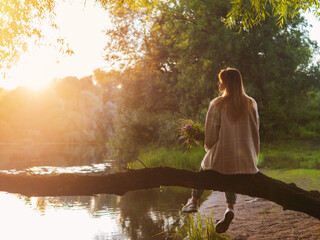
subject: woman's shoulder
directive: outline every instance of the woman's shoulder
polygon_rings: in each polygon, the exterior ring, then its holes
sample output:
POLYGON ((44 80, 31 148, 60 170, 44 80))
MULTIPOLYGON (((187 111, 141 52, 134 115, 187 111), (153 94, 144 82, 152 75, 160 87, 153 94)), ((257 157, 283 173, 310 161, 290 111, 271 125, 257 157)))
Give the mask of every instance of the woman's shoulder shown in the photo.
POLYGON ((247 95, 245 95, 247 98, 251 106, 256 109, 257 107, 257 103, 254 98, 251 97, 247 95))
POLYGON ((221 96, 215 98, 210 102, 209 106, 211 107, 212 106, 216 106, 221 102, 222 98, 221 96))

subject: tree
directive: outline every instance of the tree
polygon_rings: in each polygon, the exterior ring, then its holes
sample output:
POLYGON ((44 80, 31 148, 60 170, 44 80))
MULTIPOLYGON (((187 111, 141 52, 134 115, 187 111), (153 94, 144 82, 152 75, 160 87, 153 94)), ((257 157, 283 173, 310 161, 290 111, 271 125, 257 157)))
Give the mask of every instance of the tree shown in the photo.
POLYGON ((139 170, 131 170, 108 175, 90 176, 71 174, 49 175, 50 176, 37 175, 29 176, 0 174, 0 190, 15 193, 19 193, 28 196, 54 196, 77 195, 91 195, 104 193, 122 195, 129 191, 141 189, 148 189, 162 186, 179 186, 191 188, 198 188, 219 191, 228 191, 266 199, 274 202, 282 206, 286 209, 304 212, 316 218, 320 219, 320 195, 319 191, 306 191, 297 187, 293 184, 288 184, 268 177, 260 172, 255 174, 224 175, 211 170, 197 172, 165 167, 160 167, 156 168, 147 168, 139 170))
POLYGON ((121 87, 120 76, 120 71, 110 70, 112 71, 106 72, 105 72, 99 69, 95 69, 94 72, 93 77, 95 81, 101 90, 102 90, 103 100, 104 103, 110 102, 114 102, 114 98, 115 92, 117 88, 121 87))
POLYGON ((169 143, 175 142, 174 131, 175 133, 174 119, 176 119, 175 109, 176 103, 171 100, 161 86, 161 80, 156 69, 158 66, 147 60, 138 63, 133 68, 129 68, 122 72, 119 76, 122 88, 116 90, 114 99, 116 107, 116 116, 113 122, 115 129, 114 139, 110 140, 112 145, 116 150, 118 157, 127 162, 136 159, 139 149, 151 143, 163 145, 169 143))
POLYGON ((300 15, 289 21, 280 28, 276 24, 276 19, 272 17, 267 18, 265 24, 260 27, 254 27, 239 34, 224 27, 220 20, 228 11, 229 5, 223 1, 205 1, 181 1, 177 4, 165 5, 161 6, 161 14, 154 26, 153 35, 158 34, 159 41, 154 48, 162 48, 166 52, 162 65, 168 65, 177 72, 176 79, 175 92, 180 98, 179 102, 182 107, 181 111, 187 115, 194 118, 202 112, 207 106, 208 100, 213 97, 216 89, 217 75, 221 68, 229 66, 236 66, 242 72, 248 93, 256 98, 262 107, 269 108, 270 102, 278 97, 277 106, 283 105, 283 109, 288 109, 287 103, 301 102, 301 97, 316 84, 316 76, 310 76, 309 71, 313 54, 318 50, 317 44, 309 39, 304 20, 300 15), (296 96, 299 101, 288 96, 296 96))
MULTIPOLYGON (((316 66, 312 64, 312 55, 318 51, 318 45, 309 39, 304 18, 298 15, 293 19, 289 19, 281 28, 276 25, 276 17, 267 17, 263 26, 255 26, 240 33, 226 28, 221 19, 230 9, 228 2, 210 0, 198 1, 182 0, 178 2, 159 3, 157 14, 150 18, 150 27, 140 39, 130 39, 142 43, 143 56, 135 56, 131 67, 126 70, 120 77, 123 84, 123 94, 119 100, 126 104, 118 104, 120 114, 128 112, 132 116, 143 116, 137 120, 142 127, 136 128, 141 133, 150 128, 148 119, 157 118, 160 113, 168 115, 177 119, 183 116, 197 120, 203 123, 208 104, 213 97, 217 95, 217 75, 222 68, 233 66, 239 68, 243 75, 247 93, 255 98, 258 102, 261 119, 261 134, 264 139, 270 139, 289 136, 301 137, 303 131, 298 131, 296 126, 303 121, 302 107, 309 101, 308 92, 318 87, 318 81, 320 73, 316 66)), ((113 43, 107 46, 110 51, 109 56, 114 52, 119 56, 127 54, 126 47, 130 38, 125 31, 118 33, 117 28, 108 32, 113 39, 113 43)), ((132 13, 127 9, 125 14, 114 23, 120 28, 131 29, 133 16, 145 19, 144 14, 132 13)), ((175 129, 157 121, 152 123, 157 128, 153 129, 154 136, 159 136, 158 132, 168 135, 174 135, 175 129), (169 129, 172 131, 164 131, 160 129, 169 129)), ((120 130, 135 133, 126 123, 135 123, 131 118, 125 118, 120 130)), ((141 139, 149 139, 153 136, 149 134, 141 139)), ((138 134, 133 138, 137 139, 138 134)))
MULTIPOLYGON (((54 28, 58 28, 54 21, 55 9, 55 4, 58 0, 41 0, 29 1, 3 0, 0 4, 0 27, 1 31, 0 38, 0 69, 3 71, 8 68, 17 60, 21 53, 27 50, 31 38, 39 42, 42 37, 41 27, 38 23, 46 21, 54 28)), ((282 26, 288 19, 292 18, 302 11, 311 11, 318 17, 320 16, 319 9, 320 4, 317 0, 279 1, 257 0, 237 0, 226 3, 229 5, 229 9, 222 17, 222 19, 228 27, 240 29, 248 29, 256 25, 263 25, 266 18, 270 15, 274 16, 278 18, 278 24, 282 26), (268 5, 272 7, 272 11, 268 11, 268 5)), ((158 9, 158 5, 162 3, 175 4, 179 2, 175 0, 166 1, 132 0, 116 1, 118 0, 94 0, 100 3, 109 11, 116 15, 126 14, 128 8, 137 11, 143 12, 148 16, 152 16, 158 9)), ((73 51, 69 49, 63 38, 56 41, 60 46, 63 53, 72 55, 73 51)), ((201 5, 201 0, 197 2, 201 5)))
POLYGON ((18 88, 14 90, 3 92, 0 98, 0 127, 2 130, 1 141, 6 142, 26 140, 37 142, 92 142, 105 141, 112 129, 112 121, 115 109, 111 106, 102 102, 102 90, 97 86, 92 83, 92 76, 80 79, 73 77, 68 77, 52 82, 51 87, 38 92, 33 91, 23 87, 18 88))

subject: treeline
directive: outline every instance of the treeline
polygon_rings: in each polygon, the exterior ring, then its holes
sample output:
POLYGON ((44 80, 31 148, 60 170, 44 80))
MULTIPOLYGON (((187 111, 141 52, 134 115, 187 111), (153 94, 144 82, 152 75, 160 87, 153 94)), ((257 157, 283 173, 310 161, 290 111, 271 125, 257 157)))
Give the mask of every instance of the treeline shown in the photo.
POLYGON ((91 77, 82 79, 68 78, 53 82, 50 89, 36 94, 20 88, 10 92, 0 92, 0 141, 12 141, 30 138, 35 141, 95 142, 108 139, 109 147, 113 147, 118 155, 127 160, 132 160, 137 154, 140 148, 149 145, 171 146, 177 144, 177 120, 184 118, 192 119, 204 123, 206 113, 210 100, 218 96, 217 75, 223 67, 236 67, 241 71, 247 93, 258 101, 261 126, 261 140, 266 142, 285 138, 320 139, 320 64, 313 61, 314 54, 320 52, 317 43, 309 39, 306 20, 301 15, 286 21, 281 28, 277 26, 275 17, 266 17, 264 24, 238 32, 227 28, 223 22, 230 8, 229 2, 217 0, 182 0, 180 1, 161 1, 151 12, 126 9, 121 12, 113 12, 112 22, 115 27, 107 32, 106 61, 114 63, 123 70, 106 72, 97 69, 91 77))
POLYGON ((112 119, 115 113, 115 108, 114 104, 103 99, 103 91, 98 85, 94 85, 92 77, 78 79, 75 77, 67 77, 52 82, 50 88, 38 92, 22 87, 9 91, 2 89, 0 93, 0 142, 40 143, 93 143, 103 141, 113 132, 112 119))
POLYGON ((118 82, 123 86, 116 99, 117 111, 115 122, 115 138, 112 143, 117 146, 119 153, 126 153, 133 157, 141 147, 151 144, 158 145, 176 145, 177 120, 183 117, 204 122, 205 116, 210 100, 218 95, 217 82, 217 75, 221 69, 229 66, 238 68, 242 73, 247 93, 258 101, 261 125, 261 140, 266 142, 285 138, 320 139, 320 78, 319 63, 313 62, 313 55, 320 52, 316 42, 310 40, 305 19, 301 16, 297 16, 293 19, 287 19, 282 28, 277 26, 275 17, 267 17, 263 25, 237 32, 226 28, 223 22, 230 7, 228 2, 216 0, 182 0, 180 1, 161 1, 153 12, 126 9, 122 14, 114 14, 113 23, 115 28, 106 33, 110 41, 106 48, 107 52, 106 57, 108 61, 123 62, 126 66, 124 71, 118 73, 118 82))

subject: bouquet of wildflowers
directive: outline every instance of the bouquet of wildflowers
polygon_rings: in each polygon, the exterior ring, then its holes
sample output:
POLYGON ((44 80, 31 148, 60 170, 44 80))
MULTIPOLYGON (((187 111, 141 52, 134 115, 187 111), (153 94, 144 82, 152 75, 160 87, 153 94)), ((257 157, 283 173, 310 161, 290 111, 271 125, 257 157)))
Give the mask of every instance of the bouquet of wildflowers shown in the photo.
POLYGON ((189 148, 196 145, 203 145, 204 143, 204 129, 200 123, 199 122, 188 119, 180 119, 178 123, 178 134, 179 138, 178 142, 184 147, 189 148))

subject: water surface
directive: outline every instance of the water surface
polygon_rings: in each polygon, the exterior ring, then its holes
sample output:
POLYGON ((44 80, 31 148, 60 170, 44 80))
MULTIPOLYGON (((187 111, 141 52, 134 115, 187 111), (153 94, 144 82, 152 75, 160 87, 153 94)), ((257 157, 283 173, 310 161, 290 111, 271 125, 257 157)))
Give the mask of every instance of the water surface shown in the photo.
MULTIPOLYGON (((189 195, 189 191, 175 188, 164 188, 160 189, 145 190, 130 192, 122 196, 104 194, 96 196, 48 197, 27 197, 20 195, 0 192, 0 220, 1 226, 0 239, 34 239, 75 239, 79 240, 134 239, 165 239, 165 234, 156 235, 162 232, 168 232, 172 227, 180 222, 180 214, 181 204, 185 202, 189 195)), ((108 174, 116 171, 120 164, 108 157, 108 153, 102 146, 76 146, 54 145, 25 146, 17 145, 0 145, 0 172, 15 174, 37 174, 70 173, 74 172, 82 174, 108 174)))

